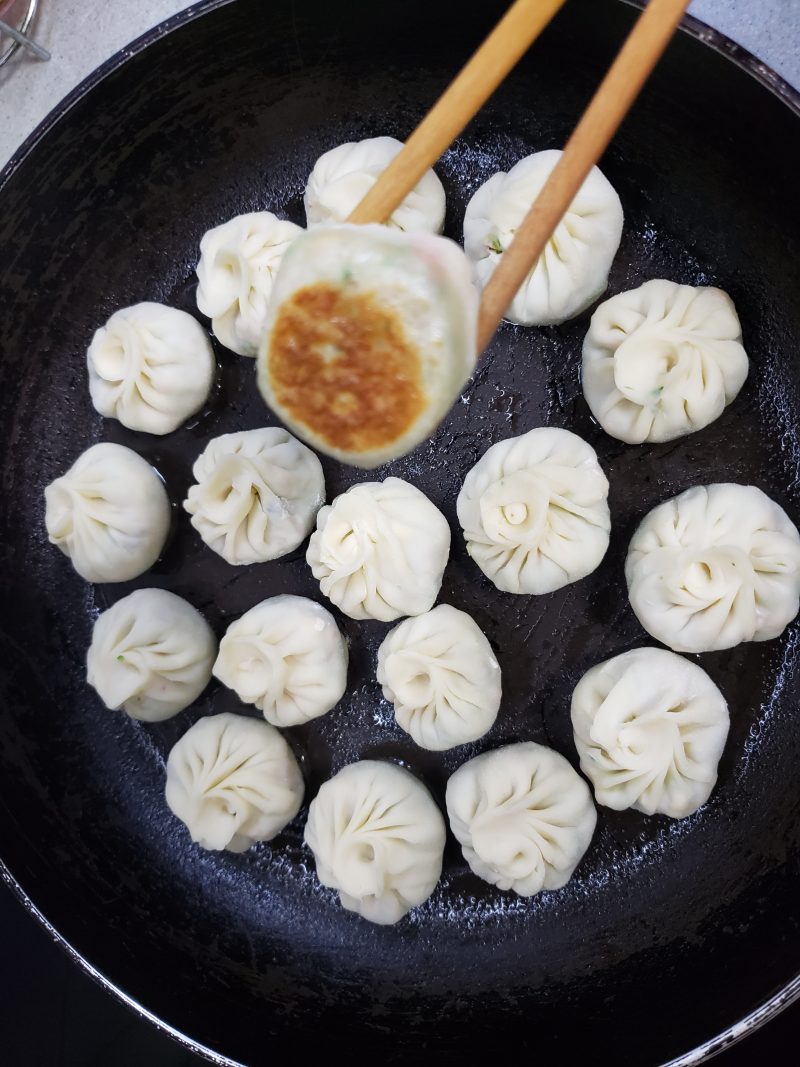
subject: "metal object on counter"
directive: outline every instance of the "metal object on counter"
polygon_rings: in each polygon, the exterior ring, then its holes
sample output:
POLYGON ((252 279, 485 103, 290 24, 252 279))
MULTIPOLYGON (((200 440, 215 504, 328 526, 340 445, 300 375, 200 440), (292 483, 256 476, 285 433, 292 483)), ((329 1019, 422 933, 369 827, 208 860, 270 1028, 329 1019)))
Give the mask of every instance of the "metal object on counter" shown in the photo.
MULTIPOLYGON (((40 59, 45 61, 50 59, 50 53, 38 44, 28 35, 28 31, 34 19, 38 5, 38 0, 29 0, 26 11, 19 26, 14 26, 0 18, 0 35, 7 35, 12 39, 10 44, 4 51, 0 52, 0 67, 6 64, 17 52, 21 48, 26 48, 40 59)), ((5 14, 5 5, 0 5, 0 14, 5 14)))

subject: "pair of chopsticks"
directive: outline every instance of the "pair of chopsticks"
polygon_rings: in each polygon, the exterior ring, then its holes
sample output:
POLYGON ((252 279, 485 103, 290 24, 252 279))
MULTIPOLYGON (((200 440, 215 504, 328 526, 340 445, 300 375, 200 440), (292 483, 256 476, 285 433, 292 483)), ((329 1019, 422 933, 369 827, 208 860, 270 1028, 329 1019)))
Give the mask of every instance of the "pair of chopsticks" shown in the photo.
MULTIPOLYGON (((487 346, 518 289, 543 250, 593 166, 602 155, 669 42, 690 0, 650 0, 595 94, 566 145, 560 159, 482 293, 478 323, 478 352, 487 346)), ((517 0, 408 139, 403 148, 347 220, 356 223, 384 222, 456 137, 504 79, 566 0, 517 0)))

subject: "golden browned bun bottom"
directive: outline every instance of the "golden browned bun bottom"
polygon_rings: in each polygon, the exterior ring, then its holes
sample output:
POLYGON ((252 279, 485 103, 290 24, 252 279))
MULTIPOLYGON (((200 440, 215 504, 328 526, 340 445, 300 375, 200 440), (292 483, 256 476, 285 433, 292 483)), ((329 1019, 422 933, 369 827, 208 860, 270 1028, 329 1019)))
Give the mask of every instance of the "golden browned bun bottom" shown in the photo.
POLYGON ((380 448, 392 444, 406 433, 427 403, 422 383, 420 354, 408 340, 401 318, 395 311, 381 304, 375 295, 320 281, 299 290, 281 304, 271 335, 268 359, 270 386, 277 401, 293 420, 336 449, 359 452, 380 448))

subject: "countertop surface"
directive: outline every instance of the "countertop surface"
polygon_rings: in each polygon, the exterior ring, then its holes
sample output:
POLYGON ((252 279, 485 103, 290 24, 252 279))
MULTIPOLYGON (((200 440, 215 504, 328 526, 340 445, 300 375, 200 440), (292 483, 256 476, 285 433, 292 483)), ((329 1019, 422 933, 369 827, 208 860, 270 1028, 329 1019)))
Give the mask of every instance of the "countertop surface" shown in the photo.
MULTIPOLYGON (((82 974, 19 906, 8 891, 0 885, 0 934, 4 950, 0 955, 0 989, 3 999, 3 1063, 36 1067, 184 1067, 201 1063, 123 1007, 82 974), (46 1005, 47 1026, 41 1025, 46 1005)), ((34 28, 35 39, 53 53, 49 64, 20 55, 0 70, 0 168, 59 100, 96 67, 155 24, 190 6, 180 0, 107 0, 100 4, 76 0, 40 0, 40 13, 34 28)), ((691 13, 739 42, 796 87, 800 85, 800 0, 693 0, 691 13)), ((714 1059, 722 1067, 743 1067, 756 1062, 774 1064, 788 1062, 786 1050, 796 1045, 800 1031, 800 1003, 753 1036, 714 1059)))

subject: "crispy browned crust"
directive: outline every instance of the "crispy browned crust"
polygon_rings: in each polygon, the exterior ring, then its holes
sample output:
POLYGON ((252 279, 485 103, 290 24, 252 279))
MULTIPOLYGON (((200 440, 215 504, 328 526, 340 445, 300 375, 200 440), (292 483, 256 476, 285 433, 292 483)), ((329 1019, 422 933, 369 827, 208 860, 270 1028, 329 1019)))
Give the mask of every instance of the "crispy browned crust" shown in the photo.
POLYGON ((266 358, 266 368, 275 401, 292 418, 333 448, 353 452, 366 452, 392 444, 406 433, 426 405, 419 351, 409 342, 399 315, 370 294, 321 282, 300 289, 281 304, 272 332, 266 358))

